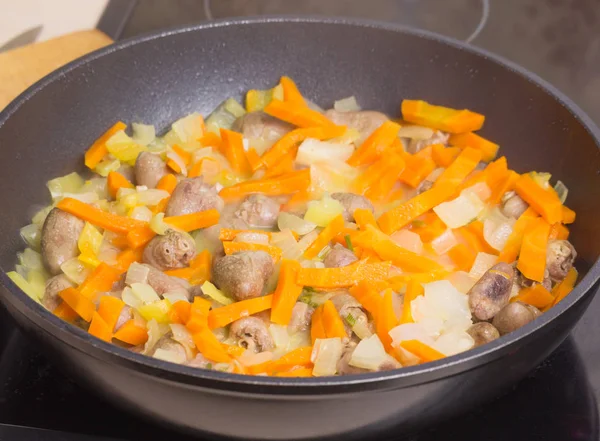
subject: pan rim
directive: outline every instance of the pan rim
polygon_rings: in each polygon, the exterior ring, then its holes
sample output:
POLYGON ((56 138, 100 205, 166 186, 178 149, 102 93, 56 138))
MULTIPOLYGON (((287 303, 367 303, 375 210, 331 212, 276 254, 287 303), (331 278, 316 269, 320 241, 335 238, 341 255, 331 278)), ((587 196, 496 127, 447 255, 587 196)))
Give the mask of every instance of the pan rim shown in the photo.
MULTIPOLYGON (((528 325, 487 345, 431 363, 390 371, 347 376, 312 378, 293 378, 259 377, 225 373, 174 364, 135 353, 97 339, 86 332, 64 322, 31 299, 8 278, 4 269, 0 275, 0 280, 8 292, 7 301, 19 303, 19 312, 40 329, 76 349, 98 359, 111 358, 138 367, 140 372, 185 384, 205 386, 215 389, 272 394, 281 394, 289 392, 296 394, 315 394, 315 388, 320 388, 319 393, 346 393, 355 392, 366 386, 373 388, 402 387, 426 383, 439 378, 452 376, 491 362, 500 357, 519 342, 556 320, 593 289, 600 276, 600 259, 597 259, 570 295, 556 306, 528 325), (55 334, 60 332, 69 336, 69 341, 55 334), (24 314, 23 308, 34 314, 24 314)), ((455 39, 434 33, 405 26, 365 19, 309 16, 265 16, 250 18, 223 19, 187 26, 178 27, 134 37, 97 50, 58 69, 31 86, 8 105, 0 114, 0 130, 13 113, 45 87, 70 72, 99 58, 135 45, 180 34, 205 31, 213 28, 234 27, 249 25, 268 25, 274 23, 294 23, 376 29, 423 38, 485 58, 519 75, 551 96, 569 111, 581 124, 600 148, 600 130, 588 115, 568 97, 542 78, 511 61, 482 49, 471 46, 455 39)))

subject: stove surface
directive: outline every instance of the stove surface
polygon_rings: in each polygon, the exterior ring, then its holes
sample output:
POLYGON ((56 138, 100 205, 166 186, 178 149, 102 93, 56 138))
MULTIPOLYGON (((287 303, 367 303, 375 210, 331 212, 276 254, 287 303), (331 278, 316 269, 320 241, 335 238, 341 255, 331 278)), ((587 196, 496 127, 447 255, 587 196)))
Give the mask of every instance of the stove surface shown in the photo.
MULTIPOLYGON (((167 27, 224 17, 275 14, 309 14, 356 16, 399 23, 447 35, 487 49, 519 63, 552 83, 572 98, 600 123, 600 0, 368 0, 305 0, 301 1, 261 0, 140 0, 125 28, 123 38, 167 27)), ((597 297, 570 337, 528 377, 503 396, 472 413, 416 434, 402 434, 400 430, 394 440, 417 441, 591 441, 600 439, 597 402, 600 392, 600 347, 595 340, 600 331, 600 297, 597 297)), ((38 351, 35 343, 28 340, 18 331, 4 311, 0 311, 0 439, 75 441, 106 439, 141 440, 190 439, 118 410, 68 379, 38 351)))

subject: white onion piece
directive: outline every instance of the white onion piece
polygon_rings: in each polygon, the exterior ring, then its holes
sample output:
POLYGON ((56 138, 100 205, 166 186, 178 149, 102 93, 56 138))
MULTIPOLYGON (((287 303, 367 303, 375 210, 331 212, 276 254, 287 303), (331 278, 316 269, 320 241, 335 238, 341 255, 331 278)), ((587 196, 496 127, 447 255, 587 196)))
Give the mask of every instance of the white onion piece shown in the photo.
POLYGON ((153 216, 149 223, 150 228, 158 235, 165 235, 170 228, 168 224, 164 222, 164 213, 160 212, 153 216))
POLYGON ((131 283, 131 289, 133 293, 142 303, 147 304, 155 302, 160 300, 160 298, 154 289, 149 285, 145 283, 131 283))
POLYGON ((452 332, 445 333, 438 338, 433 347, 447 356, 451 356, 470 349, 474 346, 474 340, 469 334, 463 331, 454 331, 452 332))
POLYGON ((29 269, 36 270, 42 270, 44 267, 41 254, 37 252, 30 248, 26 248, 24 251, 17 254, 19 263, 29 269))
POLYGON ((313 371, 312 370, 313 376, 329 376, 334 375, 337 371, 337 363, 341 358, 343 350, 343 345, 340 338, 336 337, 337 338, 317 339, 315 341, 311 355, 311 360, 314 364, 313 371))
POLYGON ((447 229, 445 232, 433 240, 432 239, 431 245, 433 249, 438 255, 442 255, 446 253, 451 249, 458 244, 458 242, 451 229, 447 229))
POLYGON ((184 354, 178 351, 172 350, 168 350, 160 348, 157 348, 154 353, 152 357, 160 360, 178 364, 184 364, 187 360, 186 354, 184 354))
POLYGON ((488 185, 484 182, 480 182, 472 186, 465 189, 460 193, 469 192, 475 194, 481 201, 485 201, 491 197, 492 192, 488 185))
POLYGON ((297 234, 303 236, 309 233, 315 229, 317 225, 298 216, 285 212, 281 212, 278 217, 278 228, 282 231, 288 229, 297 234))
POLYGON ((234 242, 250 243, 268 245, 269 241, 269 237, 267 234, 263 234, 255 232, 243 232, 238 234, 237 234, 233 241, 234 242))
POLYGON ((355 324, 352 326, 352 330, 360 339, 364 339, 369 337, 373 334, 366 320, 357 320, 355 324))
POLYGON ((179 301, 182 301, 189 302, 188 296, 186 291, 182 289, 181 291, 175 291, 164 293, 162 296, 163 298, 168 300, 173 304, 179 301))
POLYGON ((146 325, 148 332, 148 339, 145 344, 142 353, 146 355, 150 354, 159 340, 170 330, 169 326, 164 324, 158 324, 156 320, 152 319, 153 320, 148 321, 146 325))
POLYGON ((238 359, 243 365, 247 366, 251 366, 256 365, 270 361, 274 358, 272 352, 264 351, 266 352, 255 353, 250 350, 246 350, 238 359))
POLYGON ((287 326, 280 325, 276 324, 271 324, 269 327, 269 331, 274 341, 276 348, 280 350, 287 350, 290 343, 290 337, 288 333, 288 329, 287 326))
POLYGON ((452 273, 448 276, 448 281, 459 291, 465 294, 473 287, 477 280, 471 277, 468 272, 461 271, 457 271, 452 273))
POLYGON ((354 152, 353 145, 335 143, 308 138, 301 143, 298 149, 296 160, 296 164, 309 166, 316 163, 336 161, 346 162, 354 152))
POLYGON ((200 123, 202 116, 198 113, 193 113, 178 120, 171 125, 172 129, 179 139, 185 143, 189 141, 194 141, 202 137, 203 133, 202 126, 200 123))
POLYGON ((194 354, 195 343, 193 341, 192 334, 186 329, 185 325, 179 324, 169 324, 173 335, 173 340, 179 343, 186 348, 186 352, 189 358, 193 358, 194 354), (188 354, 188 349, 190 351, 188 354))
POLYGON ((497 256, 483 252, 479 252, 477 255, 469 274, 474 280, 479 280, 483 274, 487 271, 495 264, 497 260, 497 256))
POLYGON ((564 204, 567 198, 568 194, 568 189, 565 184, 561 181, 557 181, 554 187, 554 189, 556 192, 562 204, 564 204))
POLYGON ((148 222, 152 219, 153 215, 152 211, 147 207, 145 206, 136 206, 132 211, 130 215, 131 218, 143 221, 148 222))
POLYGON ((270 243, 274 246, 279 247, 282 251, 282 258, 287 259, 298 260, 302 255, 304 251, 299 245, 295 238, 289 229, 285 229, 280 232, 272 233, 270 243))
POLYGON ((486 241, 490 246, 499 251, 503 249, 507 241, 513 230, 513 228, 510 222, 504 222, 497 225, 492 219, 488 219, 484 221, 484 237, 486 241))
POLYGON ((121 298, 125 304, 131 307, 132 308, 136 309, 143 305, 143 303, 137 296, 133 294, 133 292, 130 287, 125 287, 122 292, 121 294, 121 298))
POLYGON ((403 138, 408 138, 416 140, 427 140, 433 137, 434 133, 433 129, 421 126, 413 125, 403 125, 398 132, 398 137, 403 138))
POLYGON ((125 284, 130 286, 134 283, 146 284, 147 282, 149 272, 149 268, 146 266, 136 262, 133 262, 129 267, 126 275, 125 284))
POLYGON ((76 257, 66 261, 61 265, 61 269, 68 279, 79 286, 86 279, 90 272, 90 270, 76 257))
POLYGON ((133 135, 132 137, 135 143, 146 146, 154 141, 156 134, 154 125, 149 125, 137 123, 132 123, 132 129, 133 135))
POLYGON ((302 253, 312 244, 317 237, 319 233, 315 230, 313 230, 313 231, 304 236, 299 242, 298 240, 298 245, 302 253))
POLYGON ((41 242, 41 231, 40 227, 36 224, 33 223, 21 228, 20 231, 21 236, 28 245, 34 249, 39 249, 41 242))
POLYGON ((334 102, 334 109, 339 112, 353 112, 360 111, 361 109, 356 100, 355 96, 351 96, 346 98, 341 99, 334 102))
POLYGON ((387 359, 387 354, 384 347, 379 338, 376 334, 371 336, 360 341, 354 350, 348 365, 360 368, 371 370, 377 370, 387 359))
POLYGON ((418 340, 428 345, 433 345, 434 341, 428 334, 420 324, 416 323, 408 323, 397 326, 388 332, 392 340, 392 346, 398 346, 402 341, 411 340, 418 340))
POLYGON ((482 201, 473 193, 462 193, 456 199, 442 203, 432 209, 449 228, 453 229, 461 227, 473 221, 485 207, 482 201))
POLYGON ((418 234, 408 230, 399 230, 391 235, 390 238, 399 246, 412 252, 419 254, 423 253, 423 242, 418 234))
POLYGON ((84 193, 64 193, 60 196, 63 198, 70 198, 78 200, 85 203, 91 204, 101 200, 96 192, 86 192, 84 193))

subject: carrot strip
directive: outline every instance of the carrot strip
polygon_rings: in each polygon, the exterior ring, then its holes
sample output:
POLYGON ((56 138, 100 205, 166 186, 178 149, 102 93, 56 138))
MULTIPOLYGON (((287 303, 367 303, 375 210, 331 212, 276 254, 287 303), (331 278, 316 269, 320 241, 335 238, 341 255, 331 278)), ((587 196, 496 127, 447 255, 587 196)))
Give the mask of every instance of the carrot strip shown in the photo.
POLYGON ((125 234, 134 228, 146 225, 146 222, 121 216, 106 212, 93 206, 72 198, 63 198, 57 205, 58 208, 92 224, 106 230, 121 234, 125 234))
POLYGON ((464 227, 461 227, 461 232, 464 232, 465 229, 471 232, 475 237, 478 243, 477 251, 482 251, 488 254, 498 255, 500 253, 498 251, 489 245, 484 236, 483 230, 484 226, 481 221, 474 221, 464 227))
POLYGON ((502 198, 505 193, 513 190, 515 186, 517 180, 519 179, 520 175, 514 171, 510 170, 505 178, 495 186, 491 187, 492 193, 488 202, 492 204, 498 204, 501 202, 502 198))
POLYGON ((277 286, 273 294, 273 302, 271 312, 271 322, 281 325, 288 325, 292 316, 292 310, 296 302, 302 291, 303 286, 296 283, 297 275, 301 265, 295 260, 283 260, 281 267, 277 286))
POLYGON ((273 295, 269 295, 236 302, 228 305, 213 309, 208 314, 208 324, 211 330, 213 329, 225 326, 240 318, 258 313, 269 309, 272 307, 273 299, 273 295))
POLYGON ((474 262, 476 257, 476 253, 472 249, 466 245, 461 243, 455 246, 448 251, 448 255, 456 266, 458 270, 465 271, 469 271, 472 266, 474 262))
POLYGON ((482 152, 482 161, 488 162, 492 161, 496 156, 500 146, 472 132, 466 132, 468 133, 457 134, 453 134, 450 136, 448 141, 451 146, 472 147, 482 152))
POLYGON ((311 321, 311 341, 314 345, 316 339, 322 339, 326 338, 326 333, 323 322, 322 318, 323 310, 323 305, 317 307, 312 316, 311 321))
POLYGON ((212 256, 208 250, 204 250, 192 260, 189 267, 164 271, 164 273, 170 276, 177 277, 187 280, 193 285, 199 285, 210 279, 212 256))
POLYGON ((437 187, 442 187, 451 186, 456 187, 462 183, 470 173, 474 170, 481 160, 481 152, 473 148, 467 147, 460 153, 452 164, 439 176, 434 185, 437 187))
POLYGON ((400 347, 404 349, 418 357, 423 362, 430 362, 445 358, 445 355, 433 348, 425 344, 418 340, 405 340, 400 343, 400 347))
POLYGON ((146 328, 142 326, 137 325, 134 320, 129 320, 117 331, 115 333, 113 337, 116 339, 134 346, 137 346, 145 343, 148 339, 148 333, 146 328))
POLYGON ((337 310, 331 300, 327 300, 323 305, 322 319, 323 325, 325 332, 327 338, 344 338, 348 337, 345 328, 344 323, 337 310))
POLYGON ((575 221, 576 215, 575 211, 574 211, 567 207, 563 205, 562 208, 562 222, 565 224, 570 224, 574 222, 575 221))
POLYGON ((221 138, 216 133, 212 132, 205 132, 203 136, 199 140, 203 147, 213 147, 214 150, 219 151, 221 150, 221 146, 222 142, 221 138))
POLYGON ((107 185, 109 193, 111 197, 116 198, 117 193, 120 188, 134 188, 134 185, 121 174, 117 172, 112 171, 108 173, 107 181, 107 185))
POLYGON ((380 309, 380 305, 383 301, 383 299, 376 288, 372 284, 367 281, 362 281, 348 291, 361 303, 365 310, 371 314, 375 321, 377 320, 380 309))
POLYGON ((379 217, 378 223, 383 232, 390 234, 405 226, 412 221, 441 203, 451 196, 455 189, 450 185, 436 185, 431 189, 424 192, 401 204, 395 208, 388 211, 379 217))
POLYGON ((387 279, 391 262, 371 263, 367 263, 363 261, 359 261, 347 266, 339 268, 301 268, 298 272, 298 276, 297 283, 304 286, 309 286, 317 288, 340 288, 352 286, 362 280, 376 281, 387 279))
POLYGON ((432 105, 424 101, 416 100, 403 100, 401 108, 403 119, 408 122, 421 125, 455 134, 469 132, 479 130, 483 125, 485 119, 484 115, 479 114, 468 110, 460 110, 439 106, 432 105))
POLYGON ((389 287, 396 291, 399 291, 407 287, 410 282, 416 282, 422 284, 429 283, 435 281, 442 280, 448 276, 449 272, 445 270, 435 270, 435 271, 415 273, 407 273, 391 277, 386 281, 389 287))
POLYGON ((519 270, 527 278, 541 283, 544 278, 544 274, 546 266, 546 258, 548 239, 550 231, 550 225, 543 218, 538 218, 531 222, 531 223, 525 231, 517 266, 519 270))
POLYGON ((117 262, 115 266, 116 269, 122 272, 126 272, 131 264, 134 262, 141 262, 142 260, 143 248, 133 249, 127 248, 119 253, 116 258, 117 262))
POLYGON ((425 155, 420 155, 423 150, 414 155, 405 155, 406 166, 399 176, 399 180, 413 188, 416 188, 436 167, 435 161, 425 155))
POLYGON ((304 253, 304 257, 308 259, 312 259, 318 255, 320 251, 332 241, 334 237, 340 233, 344 228, 344 217, 340 214, 333 219, 319 234, 315 240, 307 249, 304 253))
POLYGON ((552 305, 553 306, 560 302, 563 299, 571 292, 574 287, 578 277, 578 273, 576 269, 572 267, 567 274, 564 280, 555 286, 552 292, 554 299, 552 305))
POLYGON ((88 322, 90 322, 95 311, 95 305, 89 298, 85 297, 75 288, 69 287, 62 291, 58 294, 61 299, 83 319, 88 322))
POLYGON ((378 228, 377 222, 372 211, 368 209, 360 208, 354 211, 354 218, 360 229, 364 231, 367 227, 367 225, 371 225, 375 228, 378 228))
POLYGON ((305 346, 293 350, 285 354, 280 358, 272 362, 269 368, 270 372, 286 371, 297 366, 309 366, 312 364, 311 359, 312 350, 313 348, 309 346, 305 346))
POLYGON ((529 207, 518 219, 513 228, 513 230, 508 239, 503 249, 499 254, 498 261, 509 263, 514 262, 517 258, 521 249, 524 234, 532 221, 538 217, 537 214, 533 208, 529 207))
POLYGON ((161 190, 167 191, 170 194, 174 191, 178 183, 178 181, 175 175, 171 174, 167 174, 161 178, 157 184, 156 189, 161 190))
POLYGON ((112 330, 109 325, 105 322, 98 312, 94 311, 92 317, 89 328, 88 329, 88 333, 98 338, 107 342, 110 342, 112 338, 112 330))
POLYGON ((515 182, 515 189, 518 195, 522 198, 549 223, 553 224, 557 222, 561 222, 563 218, 562 205, 556 193, 551 189, 544 189, 538 184, 527 174, 524 174, 515 182))
POLYGON ((306 105, 306 103, 295 83, 292 79, 286 76, 282 76, 280 82, 283 89, 284 101, 292 103, 299 105, 306 105))
POLYGON ((172 145, 172 149, 182 160, 186 166, 190 164, 192 160, 192 154, 184 150, 184 149, 177 145, 172 145))
POLYGON ((375 325, 377 334, 387 351, 392 351, 392 340, 389 334, 389 331, 398 325, 398 319, 394 311, 393 298, 395 295, 391 288, 385 290, 382 301, 380 303, 378 312, 376 316, 377 317, 375 325))
POLYGON ((543 285, 539 284, 535 284, 534 286, 527 288, 522 289, 519 294, 519 295, 513 298, 512 301, 520 301, 527 304, 534 306, 541 310, 550 305, 554 301, 554 297, 543 285))
POLYGON ((405 291, 401 318, 399 319, 400 324, 413 323, 414 321, 412 315, 411 306, 411 302, 419 296, 423 294, 424 290, 422 284, 416 281, 410 281, 407 286, 406 293, 405 291))
POLYGON ((83 297, 93 300, 98 292, 107 292, 111 291, 113 284, 119 281, 122 273, 121 271, 106 264, 103 262, 95 268, 93 272, 89 274, 83 282, 78 288, 78 290, 83 297))
POLYGON ((569 236, 569 231, 567 227, 560 223, 556 223, 554 224, 553 224, 550 231, 549 240, 567 240, 569 236))
POLYGON ((209 227, 218 223, 220 215, 217 209, 213 209, 177 216, 164 217, 164 222, 180 230, 188 232, 209 227))
POLYGON ((319 112, 311 109, 306 106, 293 102, 285 102, 275 99, 274 99, 263 109, 266 113, 274 117, 282 120, 299 127, 309 127, 328 126, 333 124, 329 119, 319 112))
POLYGON ((99 304, 97 312, 109 328, 111 335, 115 327, 122 310, 125 305, 123 301, 117 297, 106 295, 101 298, 99 304))
POLYGON ((142 227, 135 228, 128 232, 126 237, 128 246, 133 249, 138 249, 144 246, 154 238, 157 234, 147 225, 140 226, 142 227))
POLYGON ((272 196, 291 194, 301 191, 306 190, 310 184, 310 169, 300 170, 273 178, 254 180, 250 180, 222 189, 219 194, 223 198, 228 200, 241 198, 249 194, 255 193, 259 193, 272 196))
POLYGON ((438 166, 443 167, 448 167, 456 158, 460 153, 461 149, 458 147, 446 147, 442 144, 437 144, 432 146, 432 158, 438 166))
POLYGON ((290 150, 275 164, 271 167, 266 170, 264 176, 265 178, 269 178, 278 176, 294 171, 295 160, 297 153, 297 148, 295 147, 290 150))
POLYGON ((246 158, 249 164, 252 171, 256 171, 257 170, 263 166, 263 164, 260 157, 257 152, 255 148, 249 148, 246 152, 246 158))
POLYGON ((238 234, 243 233, 252 233, 263 234, 271 239, 271 232, 263 230, 255 229, 248 229, 242 230, 225 228, 221 228, 219 238, 222 241, 230 241, 236 238, 238 234))
POLYGON ((53 313, 58 317, 70 323, 74 321, 78 316, 78 315, 68 304, 63 301, 61 301, 59 305, 54 309, 53 313))
POLYGON ((234 171, 239 174, 246 175, 250 173, 250 165, 247 160, 243 145, 243 137, 241 133, 233 132, 233 131, 221 128, 220 131, 221 137, 223 141, 222 150, 229 163, 234 171))
POLYGON ((186 323, 186 328, 193 334, 199 332, 204 329, 208 329, 208 316, 211 306, 211 302, 198 296, 196 296, 190 308, 189 317, 186 323))
POLYGON ((422 219, 418 219, 412 222, 410 226, 412 231, 419 235, 421 239, 424 243, 429 243, 442 234, 447 230, 447 226, 443 222, 432 210, 424 215, 422 219))
POLYGON ((106 143, 112 136, 118 132, 126 129, 126 124, 120 121, 118 121, 93 143, 91 147, 85 152, 85 164, 88 168, 93 169, 97 166, 108 153, 106 143))
POLYGON ((181 300, 176 302, 172 306, 172 311, 174 311, 182 324, 186 324, 189 321, 191 312, 191 306, 192 306, 189 302, 181 300))
POLYGON ((346 132, 346 126, 330 125, 324 126, 295 129, 286 134, 281 138, 268 150, 261 156, 261 164, 268 168, 272 167, 291 151, 295 149, 301 142, 308 138, 322 140, 329 139, 341 136, 346 132))
POLYGON ((166 165, 173 171, 178 174, 181 174, 183 170, 182 169, 180 165, 178 163, 171 159, 169 159, 166 161, 166 165))
POLYGON ((281 211, 290 211, 298 206, 307 202, 311 199, 312 194, 307 188, 294 193, 292 196, 281 208, 281 211))
POLYGON ((193 340, 200 353, 205 357, 215 362, 222 363, 227 363, 231 362, 231 357, 223 347, 219 341, 210 329, 204 328, 193 334, 192 335, 193 340))
POLYGON ((386 121, 380 126, 358 147, 347 161, 348 164, 354 167, 370 163, 378 159, 392 144, 397 137, 400 125, 390 120, 386 121))
POLYGON ((264 244, 241 242, 232 242, 224 242, 223 244, 224 250, 226 255, 231 255, 243 251, 263 251, 269 254, 276 261, 280 261, 282 251, 279 247, 264 244))

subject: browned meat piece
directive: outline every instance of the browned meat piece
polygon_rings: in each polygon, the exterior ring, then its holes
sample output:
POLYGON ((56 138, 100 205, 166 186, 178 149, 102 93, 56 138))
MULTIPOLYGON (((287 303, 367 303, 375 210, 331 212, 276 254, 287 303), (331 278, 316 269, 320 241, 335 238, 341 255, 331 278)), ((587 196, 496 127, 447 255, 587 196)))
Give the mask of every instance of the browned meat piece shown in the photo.
POLYGON ((183 345, 171 339, 171 335, 169 332, 168 336, 164 336, 157 342, 155 346, 152 350, 153 355, 157 349, 161 349, 169 351, 178 353, 183 356, 183 360, 187 360, 187 354, 186 350, 183 345))
POLYGON ((155 290, 158 295, 162 297, 163 294, 170 292, 185 292, 189 294, 190 285, 185 280, 175 277, 169 276, 151 265, 145 264, 149 269, 147 280, 147 284, 151 286, 155 290))
POLYGON ((236 339, 241 347, 248 349, 254 352, 259 352, 268 351, 274 348, 274 343, 271 335, 265 323, 261 318, 250 316, 235 321, 231 324, 230 331, 230 337, 236 339))
POLYGON ((468 292, 469 298, 469 303, 472 314, 479 320, 488 320, 494 317, 509 301, 512 286, 514 277, 514 270, 511 265, 504 263, 498 263, 488 270, 468 292))
MULTIPOLYGON (((349 365, 353 353, 358 343, 351 341, 345 347, 342 356, 337 365, 337 372, 341 375, 351 375, 371 372, 373 371, 349 365)), ((387 360, 380 365, 376 371, 386 371, 400 368, 402 365, 390 356, 387 360)))
POLYGON ((285 122, 271 116, 263 112, 259 111, 247 113, 236 120, 232 128, 232 130, 242 133, 245 138, 250 139, 256 138, 276 140, 284 135, 293 129, 293 126, 285 122))
POLYGON ((212 271, 213 281, 217 287, 238 301, 260 296, 265 284, 273 272, 274 268, 273 260, 270 255, 263 251, 248 251, 233 254, 214 259, 212 271))
POLYGON ((198 353, 195 358, 194 358, 187 363, 188 366, 196 367, 198 368, 211 369, 213 365, 213 363, 209 360, 205 358, 202 354, 198 353))
MULTIPOLYGON (((529 288, 539 283, 527 278, 521 273, 517 271, 518 276, 516 279, 520 287, 529 288)), ((545 288, 550 291, 552 288, 552 281, 548 269, 546 269, 544 275, 544 279, 541 284, 545 288)))
POLYGON ((407 147, 407 152, 413 154, 418 152, 428 146, 436 144, 440 144, 447 145, 449 134, 439 131, 435 131, 432 137, 425 140, 421 140, 411 139, 407 147))
POLYGON ((526 305, 518 301, 510 303, 500 310, 495 316, 492 323, 502 335, 509 333, 521 327, 534 320, 535 318, 534 312, 526 305))
POLYGON ((335 295, 330 299, 336 308, 341 317, 344 321, 345 328, 348 336, 352 336, 352 329, 354 325, 360 323, 365 325, 366 327, 371 328, 368 318, 362 306, 353 296, 346 292, 341 292, 335 295))
POLYGON ((556 282, 562 281, 572 267, 577 256, 577 252, 571 243, 566 240, 552 240, 548 245, 546 266, 551 279, 556 282))
POLYGON ((325 112, 325 114, 335 125, 342 125, 357 130, 361 135, 359 142, 365 139, 369 136, 380 126, 389 119, 385 114, 375 111, 360 111, 342 112, 331 109, 325 112))
POLYGON ((149 188, 155 188, 162 177, 169 173, 166 163, 157 155, 149 152, 141 152, 136 159, 134 170, 135 178, 135 183, 140 186, 145 186, 149 188))
POLYGON ((77 243, 80 235, 85 223, 76 217, 57 208, 53 208, 47 216, 43 225, 41 239, 41 252, 44 265, 49 272, 53 275, 58 275, 61 271, 60 266, 66 261, 77 256, 79 252, 77 243))
POLYGON ((517 219, 526 211, 529 206, 524 200, 513 191, 504 194, 503 197, 502 211, 505 216, 512 218, 517 219))
POLYGON ((301 302, 297 302, 294 306, 292 310, 292 316, 290 321, 288 325, 288 329, 289 333, 293 334, 297 332, 304 331, 308 330, 310 328, 312 315, 314 312, 314 308, 305 303, 301 302))
POLYGON ((244 200, 235 212, 235 216, 242 220, 252 227, 261 227, 272 228, 277 225, 277 219, 280 209, 280 204, 269 197, 259 194, 254 194, 245 198, 244 200))
POLYGON ((61 301, 58 294, 65 289, 74 286, 64 274, 60 274, 51 278, 46 282, 44 294, 42 301, 42 303, 48 310, 53 311, 59 305, 61 301))
POLYGON ((353 252, 343 246, 337 243, 326 256, 323 262, 326 267, 330 268, 343 267, 351 264, 357 261, 358 259, 353 252))
POLYGON ((350 222, 354 220, 354 211, 358 209, 367 209, 374 213, 374 208, 370 201, 366 197, 352 193, 346 193, 341 192, 337 193, 332 193, 331 198, 339 201, 342 205, 344 209, 343 215, 345 220, 350 222))
POLYGON ((477 347, 490 342, 500 337, 498 330, 490 323, 486 322, 480 322, 471 326, 466 332, 473 338, 474 342, 474 346, 477 347))
POLYGON ((172 194, 167 205, 165 213, 166 216, 176 216, 214 209, 221 211, 224 205, 223 201, 218 195, 216 188, 208 184, 204 183, 202 177, 186 179, 179 182, 172 194))
POLYGON ((196 254, 195 242, 189 234, 173 230, 168 230, 166 234, 162 236, 156 236, 149 242, 144 250, 143 257, 143 262, 149 264, 162 271, 179 268, 187 267, 196 254))

